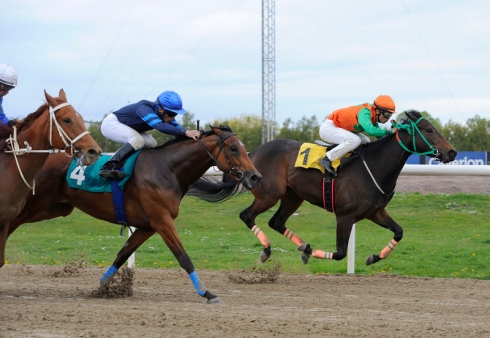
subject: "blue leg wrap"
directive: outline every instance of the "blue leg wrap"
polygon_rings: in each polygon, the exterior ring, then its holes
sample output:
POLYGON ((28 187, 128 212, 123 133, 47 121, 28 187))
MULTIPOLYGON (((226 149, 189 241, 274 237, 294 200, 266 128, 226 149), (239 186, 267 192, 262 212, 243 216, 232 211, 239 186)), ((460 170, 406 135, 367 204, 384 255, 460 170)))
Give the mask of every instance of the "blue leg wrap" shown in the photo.
POLYGON ((189 276, 195 288, 197 293, 202 296, 204 296, 205 292, 207 291, 203 284, 201 282, 196 272, 194 270, 193 272, 189 274, 189 276))
POLYGON ((100 281, 101 286, 105 280, 112 277, 117 273, 118 269, 113 265, 112 265, 101 278, 100 281))

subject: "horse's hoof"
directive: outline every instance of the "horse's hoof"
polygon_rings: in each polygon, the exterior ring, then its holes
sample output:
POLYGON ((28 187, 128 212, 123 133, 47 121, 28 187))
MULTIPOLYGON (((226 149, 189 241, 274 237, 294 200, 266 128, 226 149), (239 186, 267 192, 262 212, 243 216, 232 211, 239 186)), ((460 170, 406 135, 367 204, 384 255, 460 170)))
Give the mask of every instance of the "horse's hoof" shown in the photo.
POLYGON ((100 286, 102 287, 106 287, 109 286, 111 281, 113 278, 114 277, 109 277, 102 280, 101 278, 100 282, 100 286))
POLYGON ((269 247, 264 248, 262 252, 260 254, 260 259, 261 263, 265 263, 266 261, 270 259, 271 253, 271 246, 267 246, 269 247))
POLYGON ((221 303, 221 301, 219 297, 214 297, 216 298, 209 299, 207 300, 207 304, 216 304, 221 303))
POLYGON ((368 257, 366 261, 366 265, 370 265, 378 262, 382 259, 377 255, 374 255, 374 254, 368 257))
POLYGON ((303 264, 305 264, 306 265, 309 261, 310 255, 303 252, 301 255, 301 257, 303 264))
POLYGON ((263 251, 261 251, 260 255, 260 259, 261 263, 263 263, 267 262, 268 259, 269 261, 270 255, 268 255, 263 251))

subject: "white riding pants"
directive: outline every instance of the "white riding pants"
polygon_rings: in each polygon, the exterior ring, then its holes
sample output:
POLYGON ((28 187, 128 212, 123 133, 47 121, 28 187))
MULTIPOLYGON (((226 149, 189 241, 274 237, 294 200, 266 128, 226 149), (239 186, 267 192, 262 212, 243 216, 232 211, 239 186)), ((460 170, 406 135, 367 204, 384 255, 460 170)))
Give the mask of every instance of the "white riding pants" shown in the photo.
POLYGON ((117 117, 111 113, 104 118, 101 125, 101 131, 103 135, 109 139, 122 144, 130 143, 136 151, 142 148, 153 148, 157 146, 157 141, 150 135, 144 132, 140 133, 128 126, 118 121, 117 117))
POLYGON ((341 158, 342 156, 358 147, 362 143, 369 143, 370 139, 365 135, 360 133, 356 134, 339 127, 335 126, 334 122, 330 119, 326 119, 320 127, 319 132, 320 137, 326 142, 334 144, 338 144, 339 145, 327 152, 326 155, 332 162, 337 159, 341 158))

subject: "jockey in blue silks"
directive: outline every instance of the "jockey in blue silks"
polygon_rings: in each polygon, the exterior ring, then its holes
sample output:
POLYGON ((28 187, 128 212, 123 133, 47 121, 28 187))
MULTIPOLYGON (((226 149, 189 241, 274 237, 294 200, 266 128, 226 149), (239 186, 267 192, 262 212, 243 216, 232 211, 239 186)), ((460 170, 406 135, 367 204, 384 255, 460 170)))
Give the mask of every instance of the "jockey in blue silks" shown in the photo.
POLYGON ((155 129, 166 134, 178 136, 186 136, 196 140, 200 135, 199 130, 186 130, 178 124, 175 118, 178 114, 184 114, 185 110, 182 107, 182 101, 179 95, 172 91, 165 91, 159 95, 155 101, 142 100, 136 103, 125 106, 114 112, 107 115, 102 122, 101 127, 102 134, 109 139, 117 142, 123 144, 102 168, 99 172, 99 176, 107 178, 121 179, 125 176, 123 172, 116 169, 122 167, 125 160, 132 154, 138 150, 144 148, 153 148, 157 146, 157 141, 150 135, 145 132, 155 129))

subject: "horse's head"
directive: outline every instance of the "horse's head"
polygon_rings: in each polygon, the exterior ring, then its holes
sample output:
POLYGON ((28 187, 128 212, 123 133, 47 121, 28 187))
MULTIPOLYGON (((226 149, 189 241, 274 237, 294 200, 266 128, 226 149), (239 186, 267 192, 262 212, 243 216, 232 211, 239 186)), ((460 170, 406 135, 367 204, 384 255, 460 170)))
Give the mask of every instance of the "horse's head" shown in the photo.
MULTIPOLYGON (((242 142, 228 126, 224 126, 214 127, 210 125, 211 130, 207 134, 209 135, 213 134, 217 135, 218 146, 210 153, 215 159, 216 163, 215 165, 221 170, 243 184, 244 187, 250 190, 258 186, 262 176, 257 170, 248 156, 246 148, 242 142)), ((208 135, 204 132, 203 136, 208 135)))
POLYGON ((408 110, 404 112, 408 117, 401 121, 402 129, 406 131, 409 136, 405 142, 400 142, 404 148, 406 150, 412 153, 434 157, 438 160, 447 163, 455 160, 457 153, 453 147, 438 131, 435 127, 416 110, 408 110))
POLYGON ((100 157, 102 150, 92 137, 87 130, 82 117, 67 101, 65 92, 61 88, 58 98, 54 98, 44 91, 49 108, 50 118, 50 138, 51 146, 60 149, 65 149, 67 153, 74 154, 74 149, 80 151, 82 155, 82 162, 86 165, 91 165, 100 157))

